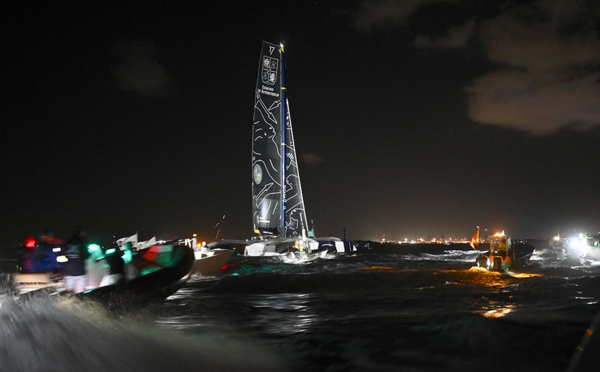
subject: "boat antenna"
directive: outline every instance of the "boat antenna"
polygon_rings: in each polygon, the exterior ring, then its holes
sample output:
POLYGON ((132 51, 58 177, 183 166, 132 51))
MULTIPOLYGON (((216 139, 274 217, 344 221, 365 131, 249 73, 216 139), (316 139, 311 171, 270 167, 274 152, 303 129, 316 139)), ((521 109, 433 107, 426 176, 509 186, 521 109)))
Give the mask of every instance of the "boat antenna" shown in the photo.
POLYGON ((223 214, 221 221, 220 221, 216 224, 215 224, 214 228, 217 229, 218 229, 215 237, 214 241, 217 241, 218 240, 218 236, 220 232, 226 216, 224 215, 223 214))

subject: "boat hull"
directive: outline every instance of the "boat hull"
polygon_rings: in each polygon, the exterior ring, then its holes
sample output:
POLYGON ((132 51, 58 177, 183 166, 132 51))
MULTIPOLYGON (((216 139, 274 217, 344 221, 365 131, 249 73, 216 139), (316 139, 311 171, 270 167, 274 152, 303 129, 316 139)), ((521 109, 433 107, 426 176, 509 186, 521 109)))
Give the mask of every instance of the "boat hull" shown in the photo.
POLYGON ((217 250, 211 251, 212 255, 203 257, 201 252, 195 252, 195 267, 194 272, 203 276, 218 276, 221 272, 221 268, 227 264, 230 260, 235 250, 231 249, 232 250, 217 250))
POLYGON ((52 274, 47 272, 40 273, 19 273, 14 275, 13 279, 13 283, 15 290, 19 293, 25 293, 58 284, 53 278, 52 274))
POLYGON ((476 262, 477 267, 483 268, 488 270, 499 271, 506 271, 510 269, 512 262, 511 257, 504 257, 500 255, 493 255, 486 253, 477 257, 476 262))
POLYGON ((164 299, 178 290, 189 278, 194 271, 195 259, 192 248, 181 245, 175 245, 171 251, 156 255, 153 260, 148 260, 144 257, 146 253, 150 256, 154 247, 149 248, 147 252, 139 252, 141 259, 138 264, 140 268, 140 275, 130 280, 89 290, 75 295, 75 296, 101 302, 110 307, 124 306, 131 303, 139 303, 154 299, 164 299), (163 256, 170 255, 170 260, 163 256))
POLYGON ((108 309, 124 308, 153 300, 161 300, 176 292, 189 278, 194 271, 195 259, 192 248, 181 245, 174 245, 167 249, 162 246, 154 246, 137 252, 133 262, 140 275, 129 280, 124 280, 117 283, 90 289, 80 293, 73 294, 59 286, 51 285, 25 293, 20 293, 19 298, 25 301, 36 296, 52 294, 63 296, 71 296, 82 299, 95 301, 104 304, 108 309))
POLYGON ((528 244, 516 244, 511 249, 511 253, 507 255, 495 254, 488 252, 482 254, 477 257, 476 262, 477 267, 495 271, 506 271, 512 269, 525 266, 536 247, 528 244))

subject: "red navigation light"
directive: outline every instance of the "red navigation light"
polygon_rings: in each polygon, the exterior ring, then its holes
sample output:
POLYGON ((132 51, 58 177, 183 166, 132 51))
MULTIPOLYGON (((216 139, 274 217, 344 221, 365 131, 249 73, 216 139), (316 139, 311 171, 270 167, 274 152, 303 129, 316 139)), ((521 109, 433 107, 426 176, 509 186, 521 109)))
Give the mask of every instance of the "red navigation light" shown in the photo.
POLYGON ((35 238, 32 236, 27 236, 25 239, 25 247, 30 248, 36 247, 35 246, 35 242, 36 244, 35 238))
POLYGON ((237 265, 234 263, 232 264, 227 264, 223 266, 220 270, 222 272, 224 272, 231 267, 233 267, 237 265))

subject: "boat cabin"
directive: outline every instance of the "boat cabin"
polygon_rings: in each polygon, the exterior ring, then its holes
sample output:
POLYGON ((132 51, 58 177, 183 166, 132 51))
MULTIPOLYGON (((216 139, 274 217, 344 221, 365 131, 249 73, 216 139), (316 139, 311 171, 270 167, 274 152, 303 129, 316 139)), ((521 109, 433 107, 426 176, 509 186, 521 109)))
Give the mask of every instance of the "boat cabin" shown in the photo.
POLYGON ((477 257, 476 263, 478 267, 485 268, 489 270, 495 270, 499 271, 504 270, 508 270, 514 258, 514 251, 510 237, 501 232, 490 237, 490 249, 488 253, 485 253, 477 257))
POLYGON ((504 258, 509 254, 509 248, 511 245, 511 239, 507 236, 502 233, 496 234, 490 238, 490 255, 498 255, 504 258))

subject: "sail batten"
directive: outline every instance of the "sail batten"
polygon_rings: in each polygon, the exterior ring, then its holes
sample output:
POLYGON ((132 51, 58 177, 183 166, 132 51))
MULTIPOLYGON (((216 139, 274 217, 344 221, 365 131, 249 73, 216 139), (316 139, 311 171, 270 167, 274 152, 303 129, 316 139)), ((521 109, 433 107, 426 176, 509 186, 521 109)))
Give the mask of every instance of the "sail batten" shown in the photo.
POLYGON ((307 226, 291 122, 289 103, 286 96, 283 46, 263 42, 256 87, 253 128, 252 169, 253 216, 254 230, 263 235, 277 235, 281 237, 299 236, 307 226))

